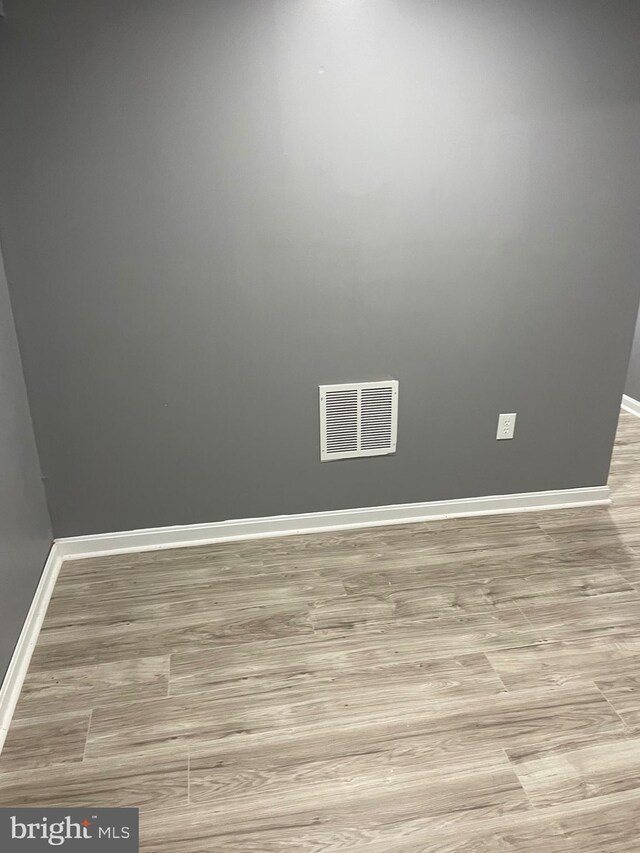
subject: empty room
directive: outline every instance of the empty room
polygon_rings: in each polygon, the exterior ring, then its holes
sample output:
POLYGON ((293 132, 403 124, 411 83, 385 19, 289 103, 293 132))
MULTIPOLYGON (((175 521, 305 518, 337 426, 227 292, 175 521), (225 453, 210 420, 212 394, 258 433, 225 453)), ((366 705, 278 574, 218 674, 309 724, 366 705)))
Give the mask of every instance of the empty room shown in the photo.
POLYGON ((639 853, 640 835, 640 0, 0 0, 0 851, 64 849, 154 853, 639 853))

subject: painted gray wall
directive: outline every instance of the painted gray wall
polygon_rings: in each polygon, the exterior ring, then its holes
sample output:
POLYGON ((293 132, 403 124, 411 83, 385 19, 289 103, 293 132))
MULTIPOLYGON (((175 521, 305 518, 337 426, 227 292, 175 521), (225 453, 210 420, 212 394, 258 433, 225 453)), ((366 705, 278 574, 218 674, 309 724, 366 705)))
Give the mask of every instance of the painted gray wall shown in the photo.
POLYGON ((636 330, 629 365, 625 389, 626 394, 636 400, 640 400, 640 313, 636 325, 636 330))
POLYGON ((21 366, 4 269, 0 254, 0 683, 3 677, 26 616, 51 543, 51 532, 21 366))
POLYGON ((327 509, 598 485, 606 481, 639 295, 640 96, 637 69, 640 5, 632 0, 393 0, 171 0, 8 0, 0 47, 0 220, 33 410, 56 534, 61 535, 327 509), (400 381, 399 441, 395 457, 320 464, 316 385, 391 375, 400 381), (498 412, 519 412, 516 440, 495 442, 498 412))

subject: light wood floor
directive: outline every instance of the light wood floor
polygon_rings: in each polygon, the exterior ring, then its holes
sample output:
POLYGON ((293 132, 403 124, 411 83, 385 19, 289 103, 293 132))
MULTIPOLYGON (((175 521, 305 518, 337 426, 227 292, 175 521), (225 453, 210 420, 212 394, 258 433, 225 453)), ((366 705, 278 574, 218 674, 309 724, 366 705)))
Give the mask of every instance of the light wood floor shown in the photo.
POLYGON ((335 534, 287 538, 70 562, 63 567, 0 763, 0 805, 140 806, 142 850, 163 853, 393 853, 525 851, 587 853, 637 853, 640 849, 640 419, 622 414, 612 469, 614 507, 489 517, 335 534))

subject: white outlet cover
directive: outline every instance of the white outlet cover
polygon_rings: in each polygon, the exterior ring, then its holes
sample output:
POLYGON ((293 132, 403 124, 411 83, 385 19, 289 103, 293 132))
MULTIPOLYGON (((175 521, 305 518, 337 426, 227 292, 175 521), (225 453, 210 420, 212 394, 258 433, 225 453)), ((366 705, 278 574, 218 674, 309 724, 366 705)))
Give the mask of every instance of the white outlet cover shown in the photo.
POLYGON ((497 432, 496 437, 497 440, 505 440, 512 439, 514 436, 517 413, 504 413, 499 415, 497 432))

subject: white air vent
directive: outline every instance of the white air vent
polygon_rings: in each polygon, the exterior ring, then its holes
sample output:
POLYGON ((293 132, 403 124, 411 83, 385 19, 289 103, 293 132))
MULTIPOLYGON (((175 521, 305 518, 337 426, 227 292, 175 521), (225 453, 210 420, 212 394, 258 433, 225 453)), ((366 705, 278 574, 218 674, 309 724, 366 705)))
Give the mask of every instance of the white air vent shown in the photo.
POLYGON ((396 379, 380 382, 370 382, 355 384, 324 385, 319 387, 321 460, 325 461, 348 458, 383 455, 395 453, 397 434, 398 387, 396 379))

